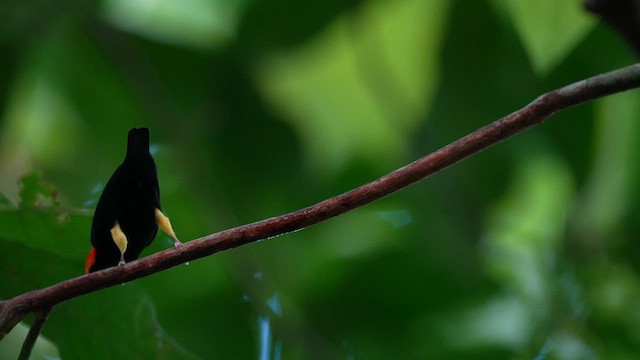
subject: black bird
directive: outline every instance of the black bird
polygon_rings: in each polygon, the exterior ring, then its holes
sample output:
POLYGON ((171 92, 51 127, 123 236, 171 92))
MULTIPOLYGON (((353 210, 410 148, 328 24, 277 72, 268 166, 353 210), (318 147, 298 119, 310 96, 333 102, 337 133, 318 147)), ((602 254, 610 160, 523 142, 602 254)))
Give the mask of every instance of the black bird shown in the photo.
POLYGON ((173 238, 177 247, 180 243, 175 234, 167 217, 162 213, 161 209, 156 167, 153 159, 149 152, 149 128, 134 128, 129 131, 127 151, 124 161, 115 171, 108 182, 98 202, 93 219, 91 231, 91 242, 93 247, 86 261, 85 274, 138 259, 143 249, 149 245, 155 237, 159 226, 173 238))

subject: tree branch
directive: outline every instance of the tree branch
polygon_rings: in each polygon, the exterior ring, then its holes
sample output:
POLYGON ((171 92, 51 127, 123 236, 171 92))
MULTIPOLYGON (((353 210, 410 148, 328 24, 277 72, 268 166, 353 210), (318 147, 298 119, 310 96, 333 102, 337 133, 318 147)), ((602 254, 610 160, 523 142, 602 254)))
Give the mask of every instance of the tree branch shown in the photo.
POLYGON ((23 343, 23 344, 18 360, 28 360, 33 348, 46 321, 52 309, 50 306, 49 308, 43 309, 39 311, 35 311, 35 318, 33 323, 30 328, 26 338, 23 343))
POLYGON ((634 88, 640 87, 640 63, 580 81, 542 95, 523 108, 476 131, 414 162, 362 186, 309 207, 280 216, 223 231, 193 240, 177 248, 172 248, 126 264, 67 280, 45 288, 28 292, 0 303, 0 338, 31 312, 53 307, 69 299, 156 273, 166 269, 228 249, 301 229, 321 222, 377 200, 418 181, 530 127, 541 123, 554 113, 584 102, 634 88))

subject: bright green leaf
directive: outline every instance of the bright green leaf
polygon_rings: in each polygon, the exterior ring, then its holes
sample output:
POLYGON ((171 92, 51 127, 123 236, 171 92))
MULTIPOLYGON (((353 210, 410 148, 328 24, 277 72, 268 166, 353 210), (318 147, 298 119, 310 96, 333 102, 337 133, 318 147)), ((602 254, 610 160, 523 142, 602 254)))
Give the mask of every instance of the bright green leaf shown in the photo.
POLYGON ((584 10, 580 0, 559 1, 553 0, 495 0, 494 3, 502 13, 506 13, 513 24, 528 54, 534 70, 540 75, 546 75, 554 69, 576 46, 596 24, 596 20, 584 10))
POLYGON ((329 26, 316 40, 302 48, 288 53, 272 54, 266 58, 258 73, 262 91, 270 102, 285 115, 305 142, 309 163, 316 170, 326 175, 344 168, 346 164, 355 159, 363 159, 384 169, 390 161, 398 161, 406 151, 406 140, 427 110, 436 85, 439 53, 449 2, 443 1, 428 1, 405 0, 401 1, 378 1, 366 4, 357 14, 341 17, 329 26))

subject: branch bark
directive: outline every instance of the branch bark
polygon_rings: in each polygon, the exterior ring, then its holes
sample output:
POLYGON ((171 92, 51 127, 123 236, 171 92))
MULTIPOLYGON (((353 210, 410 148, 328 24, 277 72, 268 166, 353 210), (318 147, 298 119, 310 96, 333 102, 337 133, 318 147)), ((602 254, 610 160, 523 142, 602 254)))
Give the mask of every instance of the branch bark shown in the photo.
POLYGON ((32 324, 25 340, 18 358, 18 360, 28 360, 31 354, 32 350, 45 323, 52 309, 53 308, 47 308, 35 312, 35 318, 33 324, 32 324))
POLYGON ((511 136, 543 122, 554 113, 591 100, 627 90, 640 87, 640 64, 635 64, 621 69, 592 77, 546 93, 519 110, 475 131, 432 153, 367 184, 303 209, 250 224, 237 227, 190 241, 179 247, 166 250, 127 264, 70 279, 45 288, 28 292, 7 300, 0 302, 0 339, 29 313, 53 307, 69 299, 153 274, 178 265, 246 244, 292 232, 327 220, 382 198, 483 150, 511 136))

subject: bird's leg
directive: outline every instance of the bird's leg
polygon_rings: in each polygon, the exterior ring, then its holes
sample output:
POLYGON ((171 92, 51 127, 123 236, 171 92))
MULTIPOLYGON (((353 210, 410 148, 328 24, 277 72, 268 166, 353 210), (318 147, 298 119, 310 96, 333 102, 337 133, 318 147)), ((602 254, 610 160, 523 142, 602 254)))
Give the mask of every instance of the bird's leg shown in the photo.
POLYGON ((155 219, 158 226, 164 230, 167 234, 173 238, 174 242, 174 246, 177 247, 182 244, 178 239, 171 225, 169 218, 165 216, 159 208, 155 208, 155 219))
POLYGON ((112 239, 118 248, 120 252, 120 260, 118 266, 124 265, 126 263, 124 259, 124 253, 126 252, 128 241, 126 236, 122 230, 117 220, 114 227, 110 229, 112 239))

